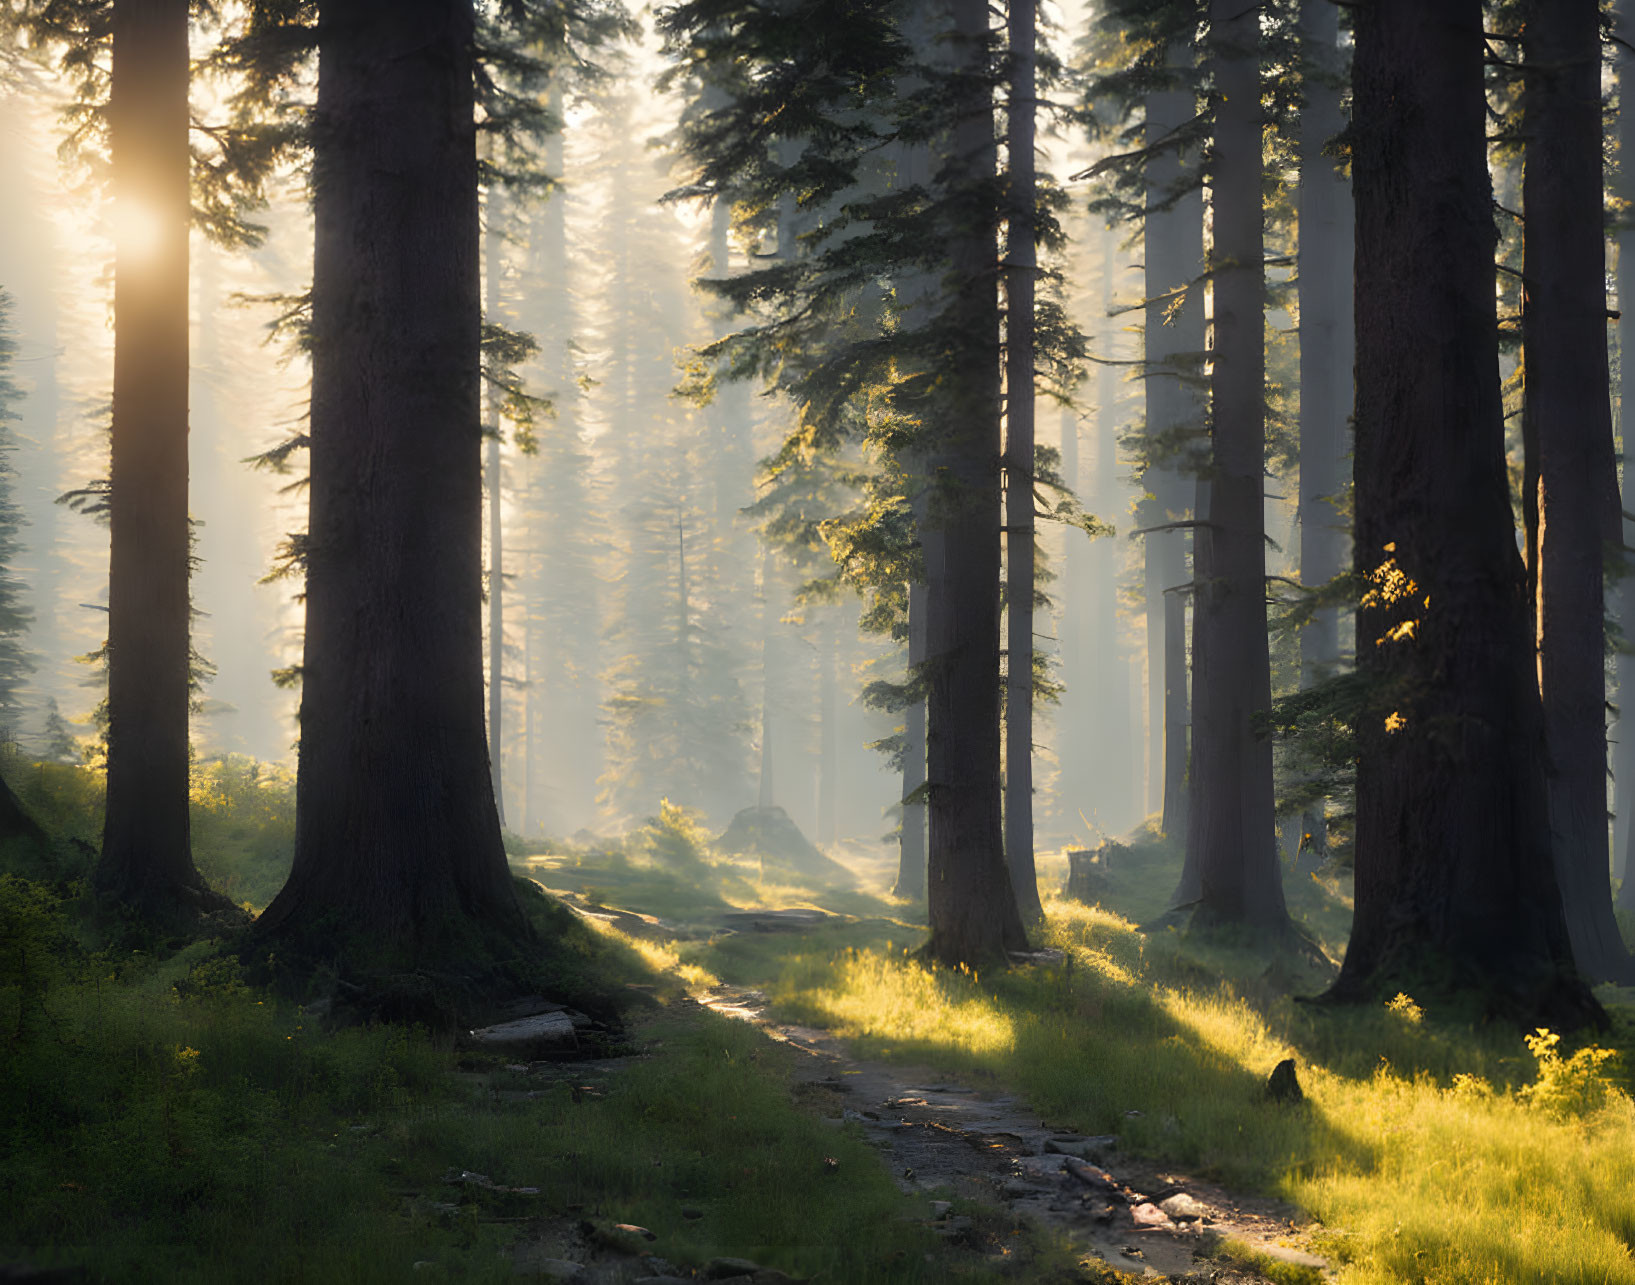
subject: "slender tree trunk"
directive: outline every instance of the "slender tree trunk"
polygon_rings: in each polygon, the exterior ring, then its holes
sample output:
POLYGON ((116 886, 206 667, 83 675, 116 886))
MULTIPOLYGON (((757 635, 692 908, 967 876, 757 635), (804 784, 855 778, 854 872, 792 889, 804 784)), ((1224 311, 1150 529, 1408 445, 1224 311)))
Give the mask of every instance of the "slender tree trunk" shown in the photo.
MULTIPOLYGON (((489 544, 488 597, 488 710, 488 748, 493 790, 500 823, 505 826, 503 775, 504 747, 503 730, 504 698, 504 576, 502 502, 503 480, 498 393, 491 387, 486 390, 486 458, 489 544)), ((503 238, 501 234, 502 203, 497 185, 491 184, 487 194, 487 220, 484 261, 486 280, 485 316, 492 322, 498 322, 502 271, 503 238)))
MULTIPOLYGON (((939 409, 938 436, 927 463, 937 487, 929 520, 939 538, 925 541, 927 584, 927 770, 930 794, 929 903, 931 957, 947 964, 987 962, 1027 943, 1004 855, 1001 809, 999 655, 1000 449, 999 322, 994 273, 997 245, 996 220, 984 199, 962 201, 947 246, 953 294, 949 314, 957 332, 951 348, 940 356, 946 372, 946 400, 939 409)), ((991 97, 986 79, 988 10, 985 0, 951 0, 950 52, 963 78, 941 176, 951 189, 967 192, 993 179, 996 161, 991 97)))
POLYGON ((1206 921, 1244 923, 1281 933, 1288 925, 1276 839, 1270 738, 1254 724, 1271 706, 1265 587, 1264 475, 1264 322, 1262 168, 1258 11, 1233 0, 1212 0, 1210 46, 1216 88, 1212 268, 1214 288, 1211 469, 1208 507, 1195 534, 1195 596, 1192 772, 1197 783, 1188 830, 1188 848, 1199 878, 1199 913, 1206 921))
POLYGON ((1523 312, 1525 419, 1529 451, 1537 460, 1538 490, 1528 498, 1537 512, 1538 584, 1535 612, 1539 681, 1544 710, 1552 849, 1574 956, 1583 975, 1594 980, 1635 981, 1635 966, 1620 937, 1612 909, 1608 853, 1603 627, 1605 558, 1623 532, 1610 411, 1604 247, 1599 5, 1593 0, 1533 0, 1526 25, 1524 307, 1523 312))
POLYGON ((189 117, 188 6, 185 0, 117 0, 112 13, 113 43, 109 122, 115 209, 115 341, 110 517, 107 798, 102 851, 91 880, 99 897, 169 926, 184 926, 221 901, 209 894, 191 859, 189 813, 189 688, 190 630, 188 492, 189 266, 189 117))
POLYGON ((1035 393, 1034 389, 1035 199, 1036 0, 1009 0, 1009 49, 1012 61, 1007 138, 1009 162, 1009 206, 1004 275, 1006 307, 1005 338, 1006 489, 1005 494, 1007 597, 1007 679, 1005 705, 1005 851, 1019 910, 1028 921, 1043 919, 1034 856, 1033 791, 1033 634, 1035 579, 1034 460, 1035 445, 1035 393))
MULTIPOLYGON (((1629 371, 1635 360, 1635 221, 1627 212, 1635 198, 1635 58, 1627 44, 1618 46, 1618 165, 1616 171, 1616 193, 1625 203, 1626 214, 1617 231, 1617 266, 1619 381, 1618 424, 1620 449, 1624 460, 1622 512, 1635 512, 1635 375, 1629 371)), ((1613 614, 1625 641, 1616 661, 1618 718, 1613 773, 1616 792, 1617 873, 1621 881, 1616 903, 1619 909, 1635 910, 1635 866, 1630 859, 1635 843, 1635 653, 1635 563, 1626 551, 1619 560, 1620 573, 1614 589, 1613 614)), ((1617 0, 1617 25, 1624 42, 1635 36, 1635 0, 1617 0)), ((1635 523, 1625 516, 1620 525, 1626 550, 1635 546, 1635 523)))
POLYGON ((507 869, 487 759, 483 718, 479 239, 472 63, 472 0, 351 0, 320 12, 318 98, 313 125, 314 254, 310 534, 295 850, 291 879, 259 921, 260 936, 288 964, 292 956, 364 973, 414 971, 442 979, 458 1004, 502 982, 503 961, 532 941, 507 869))
MULTIPOLYGON (((918 902, 926 897, 926 808, 921 791, 926 778, 926 705, 922 698, 910 703, 904 711, 904 741, 902 775, 902 810, 899 871, 892 895, 918 902)), ((925 659, 926 635, 926 592, 923 585, 912 583, 908 587, 908 667, 911 680, 925 659)))
POLYGON ((1543 725, 1532 658, 1523 566, 1517 554, 1507 485, 1498 372, 1491 192, 1487 167, 1480 0, 1378 0, 1355 13, 1353 175, 1356 211, 1355 566, 1370 587, 1358 611, 1358 665, 1376 693, 1358 721, 1356 920, 1333 1000, 1370 1000, 1408 986, 1416 997, 1455 991, 1471 994, 1497 1013, 1566 1030, 1601 1014, 1574 968, 1551 860, 1543 763, 1543 725))
MULTIPOLYGON (((1203 411, 1193 385, 1204 344, 1204 310, 1201 284, 1203 247, 1203 197, 1196 181, 1197 159, 1169 149, 1148 159, 1144 182, 1149 210, 1144 221, 1144 388, 1151 459, 1144 478, 1148 496, 1141 509, 1141 526, 1153 528, 1144 538, 1149 678, 1149 718, 1158 744, 1151 749, 1151 771, 1161 791, 1156 801, 1165 835, 1185 835, 1187 821, 1188 695, 1184 602, 1178 597, 1188 583, 1186 531, 1167 527, 1191 516, 1182 461, 1203 430, 1203 411)), ((1191 87, 1158 89, 1145 96, 1147 145, 1159 144, 1196 116, 1196 99, 1191 87)), ((1167 65, 1183 79, 1191 75, 1192 50, 1178 44, 1168 51, 1167 65)))
POLYGON ((760 732, 761 742, 758 781, 757 807, 764 812, 776 805, 773 769, 772 722, 772 707, 774 688, 773 650, 778 616, 774 605, 773 565, 769 545, 763 539, 760 556, 761 620, 761 657, 762 667, 760 732))
POLYGON ((815 830, 817 842, 832 846, 837 838, 838 777, 838 685, 836 672, 838 644, 833 610, 828 610, 819 631, 819 753, 816 806, 817 820, 815 830))
MULTIPOLYGON (((1309 588, 1327 584, 1343 571, 1346 540, 1343 517, 1338 506, 1343 483, 1341 468, 1352 401, 1350 277, 1352 206, 1343 168, 1323 151, 1345 127, 1339 80, 1338 7, 1330 0, 1301 0, 1300 23, 1303 60, 1307 70, 1304 108, 1300 116, 1299 261, 1300 406, 1299 521, 1300 577, 1309 588)), ((1301 685, 1310 687, 1333 674, 1340 660, 1338 608, 1320 607, 1301 634, 1301 685)), ((1309 868, 1322 863, 1328 850, 1325 807, 1320 803, 1308 808, 1301 820, 1300 858, 1309 868)))

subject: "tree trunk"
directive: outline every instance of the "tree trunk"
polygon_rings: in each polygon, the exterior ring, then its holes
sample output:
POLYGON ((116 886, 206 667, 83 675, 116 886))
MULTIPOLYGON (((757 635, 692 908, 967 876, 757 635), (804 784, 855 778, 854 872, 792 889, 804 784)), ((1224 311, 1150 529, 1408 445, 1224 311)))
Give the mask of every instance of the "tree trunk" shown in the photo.
POLYGON ((188 926, 204 908, 225 908, 205 887, 189 853, 189 642, 188 407, 189 351, 188 248, 190 209, 188 11, 186 0, 117 0, 112 15, 113 50, 109 118, 115 212, 115 341, 110 513, 107 800, 102 850, 91 880, 98 897, 168 926, 188 926))
POLYGON ((1257 11, 1234 0, 1212 0, 1210 46, 1216 92, 1211 266, 1214 288, 1211 466, 1205 522, 1194 531, 1195 565, 1192 771, 1196 783, 1188 829, 1188 851, 1199 880, 1199 914, 1208 922, 1242 923, 1281 933, 1287 926, 1274 817, 1271 741, 1254 723, 1271 705, 1265 586, 1264 471, 1264 327, 1262 153, 1257 11))
POLYGON ((1581 973, 1595 981, 1635 982, 1635 965, 1624 946, 1612 911, 1607 824, 1603 569, 1608 548, 1619 544, 1622 528, 1610 410, 1604 246, 1599 7, 1595 0, 1533 0, 1526 25, 1523 317, 1525 439, 1536 464, 1537 490, 1526 498, 1536 509, 1538 558, 1535 615, 1539 680, 1544 712, 1552 847, 1573 953, 1581 973))
POLYGON ((771 713, 774 689, 773 672, 773 650, 778 616, 773 600, 775 590, 772 559, 769 546, 763 538, 760 555, 761 625, 761 709, 760 730, 761 740, 758 775, 757 807, 764 812, 776 805, 773 768, 772 719, 771 713))
POLYGON ((1034 370, 1035 210, 1036 0, 1009 0, 1008 37, 1012 66, 1008 114, 1009 204, 1005 262, 1005 371, 1006 458, 1005 469, 1007 677, 1005 707, 1004 843, 1019 911, 1028 922, 1043 919, 1034 856, 1033 791, 1033 661, 1035 553, 1034 486, 1035 414, 1034 370))
MULTIPOLYGON (((902 774, 902 810, 899 871, 893 891, 894 896, 918 902, 926 897, 926 808, 921 791, 926 778, 926 707, 923 697, 910 703, 904 711, 904 740, 902 774)), ((911 682, 925 659, 925 587, 912 582, 908 587, 908 668, 911 682)))
MULTIPOLYGON (((1346 127, 1339 82, 1338 9, 1332 0, 1301 0, 1300 23, 1306 99, 1300 119, 1299 249, 1298 254, 1300 369, 1299 549, 1301 582, 1312 589, 1330 582, 1344 570, 1346 534, 1339 504, 1343 483, 1341 468, 1353 398, 1350 281, 1352 207, 1344 171, 1323 149, 1346 127)), ((1334 674, 1340 660, 1338 607, 1320 607, 1301 633, 1301 685, 1309 687, 1334 674)), ((1301 819, 1300 858, 1309 866, 1320 864, 1328 852, 1325 808, 1318 802, 1301 819)))
MULTIPOLYGON (((1635 910, 1635 885, 1630 858, 1635 839, 1635 653, 1635 565, 1626 551, 1619 561, 1621 571, 1614 588, 1613 616, 1623 636, 1623 645, 1616 659, 1617 703, 1619 710, 1613 768, 1615 791, 1617 875, 1621 880, 1616 903, 1619 909, 1635 910)), ((1635 511, 1635 399, 1635 375, 1628 373, 1628 363, 1635 361, 1635 222, 1626 215, 1617 230, 1617 269, 1619 380, 1618 423, 1620 452, 1625 461, 1621 511, 1635 511)), ((1617 45, 1619 160, 1615 179, 1617 195, 1626 203, 1635 200, 1635 58, 1627 44, 1617 45)), ((1616 0, 1619 36, 1626 42, 1635 36, 1635 0, 1616 0)), ((1623 546, 1635 548, 1635 523, 1626 517, 1622 521, 1623 546)))
POLYGON ((925 541, 927 584, 927 772, 929 785, 929 956, 949 965, 986 963, 1027 944, 1004 856, 1001 814, 999 654, 1000 452, 999 324, 994 272, 998 233, 991 205, 972 192, 993 180, 996 159, 991 99, 986 82, 988 11, 985 0, 951 0, 950 53, 963 77, 941 175, 950 188, 963 194, 947 244, 952 296, 946 312, 955 333, 941 357, 947 380, 927 469, 937 489, 928 519, 938 538, 925 541))
POLYGON ((815 834, 818 843, 832 846, 837 839, 838 777, 838 687, 836 670, 838 647, 833 607, 824 610, 825 619, 819 629, 819 753, 816 807, 817 816, 815 834))
MULTIPOLYGON (((1186 531, 1164 527, 1191 517, 1190 488, 1183 474, 1185 458, 1203 431, 1204 416, 1193 383, 1205 343, 1203 295, 1203 196, 1197 180, 1197 160, 1170 149, 1147 160, 1144 177, 1148 210, 1144 220, 1144 387, 1150 460, 1143 480, 1148 493, 1140 514, 1141 526, 1154 528, 1144 538, 1149 684, 1149 718, 1157 744, 1150 750, 1151 772, 1160 792, 1156 803, 1165 835, 1184 835, 1187 823, 1188 693, 1184 604, 1179 597, 1188 582, 1186 531)), ((1147 146, 1157 145, 1196 116, 1196 97, 1190 86, 1150 91, 1145 100, 1147 146)), ((1191 76, 1192 50, 1178 43, 1167 52, 1166 64, 1184 80, 1191 76)))
POLYGON ((1353 175, 1356 216, 1355 567, 1370 587, 1358 611, 1358 669, 1372 681, 1373 697, 1357 726, 1356 912, 1353 931, 1333 1000, 1372 1000, 1402 987, 1414 994, 1465 992, 1506 1016, 1565 1030, 1601 1014, 1574 968, 1551 859, 1543 766, 1543 723, 1532 659, 1524 571, 1517 553, 1507 485, 1498 372, 1491 193, 1486 162, 1480 0, 1379 0, 1355 13, 1353 175))
POLYGON ((484 736, 478 218, 472 64, 472 0, 356 0, 322 10, 314 136, 314 253, 310 532, 295 852, 290 880, 259 921, 259 937, 285 960, 369 974, 410 970, 440 979, 460 998, 502 984, 503 964, 533 939, 516 900, 503 849, 484 736))
MULTIPOLYGON (((486 458, 489 545, 488 594, 488 742, 493 791, 500 824, 505 825, 503 777, 504 651, 504 585, 501 430, 498 391, 491 387, 485 390, 486 413, 486 458)), ((490 184, 487 194, 487 222, 484 251, 486 286, 485 318, 496 324, 499 316, 503 244, 500 221, 502 208, 498 184, 490 184)))

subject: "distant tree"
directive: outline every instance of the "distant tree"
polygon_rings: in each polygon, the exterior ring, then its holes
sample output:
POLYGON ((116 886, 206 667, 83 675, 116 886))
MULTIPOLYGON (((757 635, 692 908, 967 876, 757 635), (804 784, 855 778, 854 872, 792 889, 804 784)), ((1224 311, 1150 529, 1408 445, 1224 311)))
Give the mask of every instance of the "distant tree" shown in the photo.
MULTIPOLYGON (((1085 94, 1092 133, 1117 149, 1089 171, 1101 179, 1090 209, 1113 221, 1139 224, 1142 234, 1143 311, 1141 385, 1146 417, 1134 451, 1141 496, 1134 518, 1142 543, 1147 688, 1146 810, 1159 812, 1163 833, 1184 837, 1188 805, 1188 697, 1186 603, 1193 585, 1188 566, 1188 527, 1199 487, 1192 479, 1207 429, 1204 390, 1204 164, 1211 117, 1199 104, 1203 76, 1194 49, 1205 12, 1198 0, 1113 0, 1100 6, 1088 44, 1092 52, 1085 94)), ((1186 878, 1181 898, 1196 898, 1196 878, 1186 878)))
POLYGON ((1583 974, 1596 981, 1635 982, 1635 967, 1613 916, 1607 842, 1606 703, 1603 627, 1604 571, 1608 554, 1619 546, 1623 529, 1610 410, 1603 198, 1600 20, 1596 0, 1533 0, 1527 7, 1523 46, 1524 94, 1523 434, 1533 488, 1522 501, 1535 510, 1536 584, 1535 623, 1545 724, 1552 845, 1574 956, 1583 974))
POLYGON ((1198 914, 1209 920, 1281 931, 1288 927, 1275 829, 1271 740, 1259 721, 1271 712, 1271 692, 1265 590, 1265 403, 1262 116, 1259 68, 1259 13, 1230 0, 1211 0, 1209 50, 1213 74, 1213 232, 1209 261, 1214 289, 1210 443, 1207 496, 1195 531, 1191 791, 1187 833, 1188 867, 1197 877, 1198 914))
POLYGON ((48 698, 40 752, 40 756, 44 761, 62 763, 79 763, 81 755, 79 743, 66 719, 61 714, 55 698, 48 698))
POLYGON ((504 968, 532 939, 509 878, 487 764, 482 689, 480 331, 477 156, 471 0, 362 0, 319 12, 318 94, 312 131, 315 244, 312 309, 311 499, 295 852, 289 881, 257 922, 258 941, 302 969, 327 961, 345 973, 416 972, 440 979, 461 1008, 516 983, 504 968))
MULTIPOLYGON (((1339 7, 1330 0, 1300 0, 1303 109, 1298 128, 1299 452, 1299 565, 1302 582, 1311 589, 1329 584, 1344 571, 1346 533, 1342 507, 1343 469, 1352 401, 1352 324, 1350 300, 1352 205, 1343 162, 1331 152, 1346 123, 1342 105, 1343 69, 1339 60, 1339 7)), ((1340 609, 1332 604, 1317 607, 1300 634, 1302 685, 1308 688, 1335 674, 1341 658, 1340 609)), ((1309 863, 1321 862, 1329 849, 1324 800, 1308 803, 1302 814, 1300 846, 1309 863)))
POLYGON ((1356 217, 1355 566, 1369 588, 1358 611, 1358 667, 1372 688, 1358 727, 1355 924, 1332 1000, 1364 1000, 1401 988, 1416 994, 1464 992, 1498 1014, 1562 1029, 1602 1016, 1573 965, 1551 858, 1543 763, 1543 728, 1506 475, 1498 378, 1491 191, 1487 172, 1480 0, 1380 0, 1355 12, 1352 151, 1356 217))

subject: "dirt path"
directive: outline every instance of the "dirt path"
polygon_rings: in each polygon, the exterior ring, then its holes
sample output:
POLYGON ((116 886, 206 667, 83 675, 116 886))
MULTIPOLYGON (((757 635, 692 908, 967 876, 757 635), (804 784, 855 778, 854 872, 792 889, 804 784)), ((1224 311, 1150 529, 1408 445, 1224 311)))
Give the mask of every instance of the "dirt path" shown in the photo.
MULTIPOLYGON (((1291 1207, 1267 1198, 1236 1196, 1206 1182, 1120 1154, 1115 1137, 1085 1137, 1051 1128, 1015 1097, 987 1092, 931 1071, 855 1059, 831 1032, 768 1020, 764 993, 744 988, 720 987, 698 996, 699 1002, 718 1013, 752 1022, 811 1058, 810 1073, 797 1082, 796 1091, 836 1125, 855 1121, 886 1155, 891 1172, 904 1191, 926 1193, 942 1190, 1000 1208, 1066 1234, 1072 1246, 1125 1273, 1180 1282, 1252 1283, 1265 1277, 1210 1255, 1211 1246, 1228 1236, 1280 1261, 1326 1270, 1327 1263, 1300 1248, 1300 1215, 1291 1207)), ((950 1216, 947 1207, 933 1201, 931 1211, 942 1233, 957 1239, 972 1221, 950 1216)))

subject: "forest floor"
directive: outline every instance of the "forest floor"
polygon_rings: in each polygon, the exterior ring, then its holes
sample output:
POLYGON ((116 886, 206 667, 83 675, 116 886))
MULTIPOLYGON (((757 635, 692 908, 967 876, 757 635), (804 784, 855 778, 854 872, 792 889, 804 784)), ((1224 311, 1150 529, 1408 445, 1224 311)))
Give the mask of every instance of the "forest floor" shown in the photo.
MULTIPOLYGON (((617 839, 511 847, 519 891, 543 944, 538 993, 588 1013, 624 1012, 622 1032, 604 1025, 581 1060, 525 1062, 397 1026, 336 1027, 247 981, 227 942, 150 951, 85 938, 74 873, 1 872, 0 970, 0 1279, 278 1284, 330 1280, 382 1285, 558 1279, 594 1284, 731 1279, 925 1285, 1001 1279, 1059 1285, 1165 1279, 1200 1284, 1481 1285, 1512 1281, 1635 1285, 1635 992, 1602 992, 1613 1027, 1572 1037, 1522 1032, 1407 997, 1346 1010, 1300 1002, 1325 987, 1344 948, 1351 903, 1343 871, 1285 883, 1307 943, 1298 951, 1183 929, 1162 916, 1180 853, 1147 835, 1109 852, 1087 903, 1049 893, 1035 953, 993 972, 933 967, 918 956, 924 911, 890 896, 891 853, 838 850, 846 875, 723 851, 685 812, 667 805, 643 830, 617 839), (1305 1098, 1294 1104, 1268 1099, 1267 1075, 1292 1058, 1305 1098)), ((278 885, 290 817, 281 783, 226 765, 209 774, 197 828, 208 864, 253 903, 278 885)), ((79 773, 38 771, 23 780, 47 818, 55 798, 89 843, 97 832, 79 773)), ((1041 890, 1060 888, 1066 857, 1041 853, 1041 890)))
MULTIPOLYGON (((846 1041, 823 1029, 775 1021, 768 1016, 765 992, 727 985, 707 990, 700 1001, 714 1011, 747 1020, 809 1059, 809 1071, 795 1084, 797 1094, 835 1124, 854 1123, 878 1150, 900 1189, 925 1195, 949 1194, 986 1205, 1060 1236, 1075 1254, 1092 1256, 1123 1273, 1178 1281, 1261 1282, 1269 1279, 1251 1266, 1259 1255, 1296 1268, 1325 1269, 1326 1261, 1300 1247, 1312 1221, 1283 1200, 1237 1193, 1157 1163, 1120 1153, 1116 1136, 1090 1137, 1050 1125, 1017 1096, 990 1083, 972 1084, 929 1068, 853 1057, 846 1041)), ((948 1200, 932 1202, 939 1230, 957 1239, 973 1222, 952 1214, 948 1200)))

